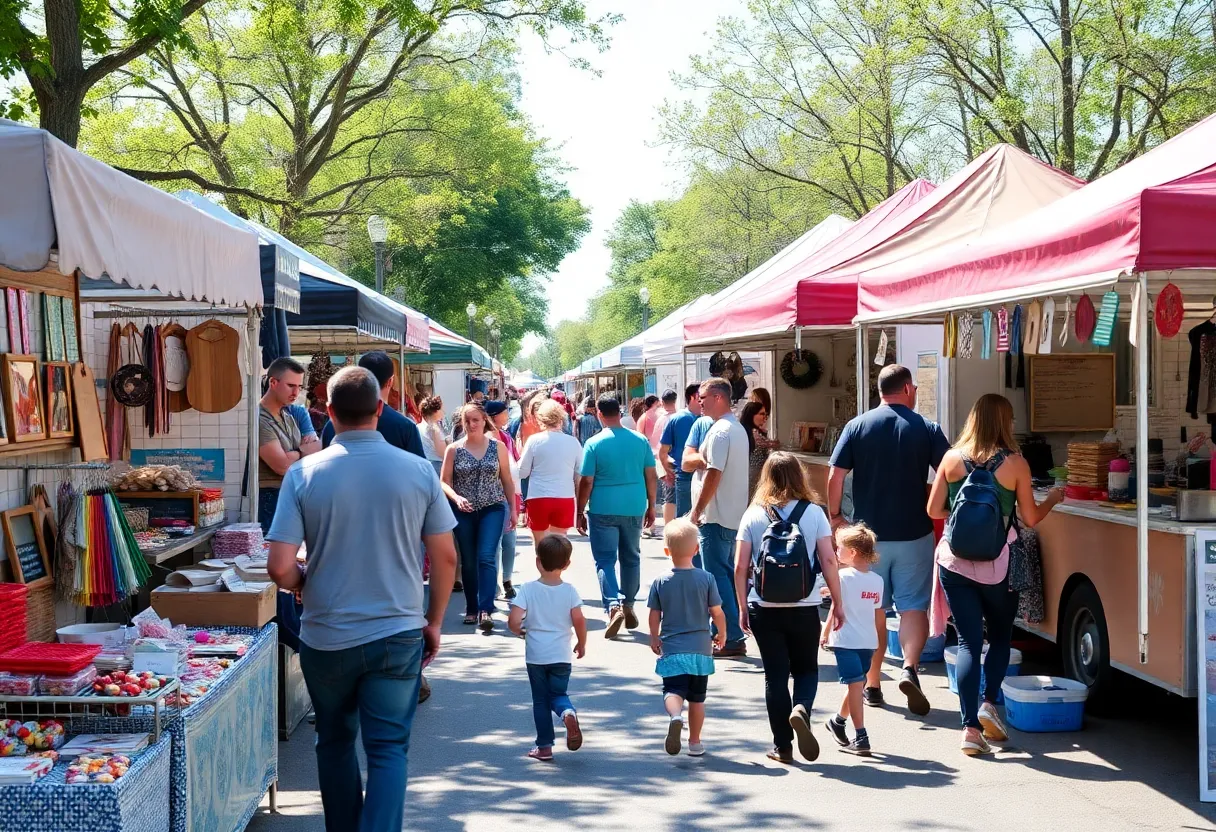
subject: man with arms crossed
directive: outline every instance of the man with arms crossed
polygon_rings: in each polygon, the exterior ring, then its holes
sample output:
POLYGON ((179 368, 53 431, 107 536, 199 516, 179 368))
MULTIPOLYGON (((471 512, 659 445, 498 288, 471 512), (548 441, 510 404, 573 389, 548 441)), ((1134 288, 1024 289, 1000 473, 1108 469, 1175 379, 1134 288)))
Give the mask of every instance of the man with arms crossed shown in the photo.
POLYGON ((441 624, 455 575, 456 555, 452 533, 456 522, 433 468, 425 459, 391 446, 376 429, 381 408, 380 385, 368 369, 342 368, 328 383, 328 411, 337 435, 332 445, 289 469, 284 480, 278 511, 270 533, 269 574, 281 589, 304 593, 300 662, 316 714, 318 770, 327 832, 402 829, 409 740, 418 697, 421 671, 439 651, 441 624), (368 765, 367 789, 364 794, 354 742, 360 730, 368 765), (424 614, 423 547, 430 553, 432 578, 428 604, 424 614), (301 543, 307 544, 307 567, 296 561, 301 543))
MULTIPOLYGON (((841 508, 846 475, 852 470, 853 522, 864 522, 877 534, 879 559, 873 568, 884 580, 883 609, 895 607, 900 616, 899 638, 905 662, 899 685, 912 713, 925 716, 931 707, 920 686, 916 668, 929 633, 928 614, 931 597, 935 543, 932 523, 926 511, 930 469, 937 468, 950 445, 940 427, 914 411, 917 389, 908 368, 893 363, 883 368, 877 379, 882 405, 854 418, 845 427, 831 457, 828 506, 833 529, 847 523, 841 508)), ((867 676, 864 698, 865 704, 878 707, 884 704, 880 683, 884 651, 876 650, 867 676)), ((878 623, 880 644, 885 643, 885 622, 878 623)))

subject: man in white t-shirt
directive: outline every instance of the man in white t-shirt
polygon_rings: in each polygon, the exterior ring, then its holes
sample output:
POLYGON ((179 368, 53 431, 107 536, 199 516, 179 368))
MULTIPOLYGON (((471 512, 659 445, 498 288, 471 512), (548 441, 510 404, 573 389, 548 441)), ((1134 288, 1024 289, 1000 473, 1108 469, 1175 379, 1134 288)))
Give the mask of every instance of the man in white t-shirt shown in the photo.
POLYGON ((746 655, 745 635, 739 625, 739 612, 733 590, 734 565, 733 546, 742 517, 748 506, 749 445, 746 432, 731 410, 731 385, 723 378, 712 378, 701 385, 702 414, 716 420, 699 448, 706 467, 694 475, 692 522, 699 526, 701 555, 705 569, 713 575, 724 601, 723 608, 727 623, 727 640, 723 649, 715 651, 715 658, 740 657, 746 655))

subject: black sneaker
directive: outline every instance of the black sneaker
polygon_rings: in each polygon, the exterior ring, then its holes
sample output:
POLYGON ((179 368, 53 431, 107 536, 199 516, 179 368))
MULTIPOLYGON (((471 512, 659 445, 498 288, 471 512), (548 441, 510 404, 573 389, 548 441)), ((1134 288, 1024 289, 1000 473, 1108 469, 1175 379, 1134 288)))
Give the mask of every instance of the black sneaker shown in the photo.
POLYGON ((868 736, 861 736, 856 738, 847 745, 839 749, 846 753, 867 757, 871 756, 871 750, 868 736))
POLYGON ((453 587, 453 592, 458 593, 463 591, 463 583, 459 580, 455 580, 453 587))
POLYGON ((513 586, 511 582, 504 582, 503 587, 505 599, 510 600, 516 598, 517 594, 517 590, 513 586))
POLYGON ((930 704, 921 689, 916 671, 911 667, 905 667, 903 671, 899 685, 899 689, 907 698, 908 708, 911 713, 920 716, 926 716, 930 711, 930 704))
POLYGON ((863 700, 865 705, 873 707, 884 707, 886 703, 882 691, 880 687, 866 687, 863 691, 863 700))
POLYGON ((846 723, 838 721, 835 717, 831 717, 826 721, 825 726, 838 745, 842 747, 847 747, 850 743, 846 729, 846 723))

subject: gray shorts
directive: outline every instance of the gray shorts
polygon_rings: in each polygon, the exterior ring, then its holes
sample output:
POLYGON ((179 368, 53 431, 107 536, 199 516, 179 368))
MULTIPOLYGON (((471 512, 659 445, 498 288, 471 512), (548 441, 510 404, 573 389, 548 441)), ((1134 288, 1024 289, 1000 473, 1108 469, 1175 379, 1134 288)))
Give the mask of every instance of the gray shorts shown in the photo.
POLYGON ((884 582, 883 609, 891 609, 892 605, 899 611, 929 611, 931 596, 935 542, 934 533, 930 533, 920 539, 908 541, 878 541, 878 561, 870 569, 882 577, 884 582))
POLYGON ((676 501, 675 490, 675 484, 668 485, 662 476, 659 476, 657 485, 656 496, 656 505, 663 506, 668 504, 675 505, 676 501))

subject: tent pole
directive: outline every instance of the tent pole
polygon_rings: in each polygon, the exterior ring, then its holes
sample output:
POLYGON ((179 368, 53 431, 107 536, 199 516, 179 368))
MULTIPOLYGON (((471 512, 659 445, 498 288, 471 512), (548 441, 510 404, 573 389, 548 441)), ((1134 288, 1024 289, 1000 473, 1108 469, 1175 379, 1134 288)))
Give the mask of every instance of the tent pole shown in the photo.
POLYGON ((247 334, 248 366, 247 391, 249 416, 247 459, 249 505, 249 522, 257 522, 259 505, 258 430, 260 391, 260 363, 258 353, 258 317, 255 309, 251 308, 247 314, 247 334))
POLYGON ((1147 274, 1142 272, 1137 275, 1140 298, 1138 319, 1132 323, 1137 329, 1137 391, 1136 400, 1137 536, 1137 559, 1139 660, 1144 665, 1148 657, 1148 601, 1149 567, 1148 559, 1149 485, 1148 479, 1149 409, 1148 393, 1149 381, 1149 342, 1150 332, 1148 324, 1149 303, 1147 274))
POLYGON ((860 415, 866 411, 867 386, 868 354, 868 328, 860 324, 856 329, 856 395, 857 415, 860 415))

